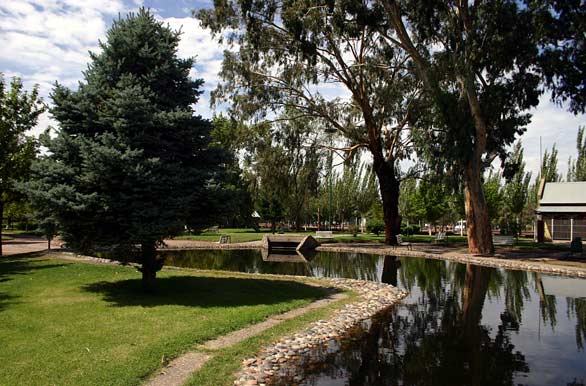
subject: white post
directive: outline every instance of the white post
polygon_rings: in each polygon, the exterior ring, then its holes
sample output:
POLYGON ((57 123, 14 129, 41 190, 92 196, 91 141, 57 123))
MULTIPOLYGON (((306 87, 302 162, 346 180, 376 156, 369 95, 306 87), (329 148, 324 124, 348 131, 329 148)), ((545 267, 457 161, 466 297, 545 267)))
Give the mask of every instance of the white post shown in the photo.
POLYGON ((573 218, 570 218, 570 240, 573 240, 573 218))
POLYGON ((552 216, 551 223, 551 233, 552 243, 554 239, 554 219, 552 216))

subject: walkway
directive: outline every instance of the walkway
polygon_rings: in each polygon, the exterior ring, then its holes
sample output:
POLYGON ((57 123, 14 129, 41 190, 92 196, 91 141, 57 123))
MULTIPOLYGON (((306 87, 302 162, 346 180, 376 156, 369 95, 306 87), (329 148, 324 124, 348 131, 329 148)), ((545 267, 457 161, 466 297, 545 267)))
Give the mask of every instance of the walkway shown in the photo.
MULTIPOLYGON (((45 238, 37 236, 23 235, 18 235, 8 234, 13 240, 2 240, 3 256, 8 256, 12 255, 45 251, 47 248, 47 242, 45 238)), ((52 247, 57 248, 60 246, 52 243, 52 247)))

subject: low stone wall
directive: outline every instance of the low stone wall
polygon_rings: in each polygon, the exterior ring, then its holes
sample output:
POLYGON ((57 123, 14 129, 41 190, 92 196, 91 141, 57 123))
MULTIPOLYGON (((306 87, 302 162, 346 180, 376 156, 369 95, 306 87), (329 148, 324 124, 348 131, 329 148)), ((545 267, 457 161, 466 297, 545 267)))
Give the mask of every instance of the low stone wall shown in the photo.
POLYGON ((524 270, 540 272, 555 275, 561 275, 582 278, 586 278, 586 269, 581 267, 555 265, 542 262, 518 260, 501 257, 492 257, 476 256, 468 254, 446 253, 442 254, 436 253, 431 253, 419 250, 409 250, 403 247, 394 248, 392 247, 369 247, 322 245, 316 250, 327 252, 345 252, 384 255, 402 256, 421 257, 430 259, 454 261, 460 263, 515 270, 524 270))
POLYGON ((351 279, 336 278, 332 279, 320 279, 325 283, 341 289, 355 291, 359 296, 360 300, 347 305, 335 312, 331 318, 325 321, 321 320, 314 323, 303 332, 280 339, 275 345, 265 348, 255 357, 244 360, 242 369, 233 385, 241 386, 262 385, 270 384, 275 377, 286 377, 295 373, 295 367, 310 359, 313 349, 333 344, 346 335, 349 330, 380 312, 397 303, 407 295, 407 293, 387 284, 351 279))
MULTIPOLYGON (((163 251, 168 250, 195 249, 262 249, 262 241, 256 241, 232 243, 221 244, 216 242, 203 241, 185 240, 178 240, 174 239, 172 240, 165 240, 165 246, 158 249, 163 251)), ((218 234, 218 239, 220 237, 218 234)))

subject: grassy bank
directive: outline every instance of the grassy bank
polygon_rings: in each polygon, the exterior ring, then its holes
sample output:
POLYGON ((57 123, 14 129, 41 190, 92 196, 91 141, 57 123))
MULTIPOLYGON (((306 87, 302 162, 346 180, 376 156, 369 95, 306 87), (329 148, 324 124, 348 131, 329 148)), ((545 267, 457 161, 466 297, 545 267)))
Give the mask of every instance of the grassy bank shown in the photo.
POLYGON ((0 343, 0 384, 59 385, 136 385, 168 360, 200 343, 262 320, 268 316, 305 305, 322 295, 321 290, 298 283, 277 280, 253 279, 237 275, 200 273, 174 270, 162 271, 158 280, 159 289, 155 295, 145 296, 140 289, 139 275, 133 268, 73 263, 59 260, 22 258, 0 260, 0 343))

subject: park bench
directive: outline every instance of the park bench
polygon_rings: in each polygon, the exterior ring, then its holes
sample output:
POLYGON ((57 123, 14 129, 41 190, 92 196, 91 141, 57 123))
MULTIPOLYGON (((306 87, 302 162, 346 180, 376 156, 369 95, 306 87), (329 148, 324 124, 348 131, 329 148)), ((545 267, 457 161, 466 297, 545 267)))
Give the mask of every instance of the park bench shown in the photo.
POLYGON ((209 228, 208 227, 207 232, 214 233, 218 233, 219 231, 219 226, 213 226, 209 228))
POLYGON ((332 239, 333 237, 333 232, 331 231, 316 231, 316 235, 315 236, 316 238, 327 239, 332 239))
POLYGON ((231 241, 231 236, 229 235, 221 235, 218 243, 221 244, 229 244, 231 241))
POLYGON ((514 245, 514 237, 512 236, 494 236, 493 239, 493 244, 496 245, 510 245, 510 246, 514 245))
POLYGON ((438 232, 436 235, 435 240, 434 238, 433 243, 437 244, 442 243, 447 243, 446 232, 438 232))
POLYGON ((403 238, 401 234, 397 234, 399 235, 396 235, 397 245, 396 243, 395 247, 400 246, 404 246, 408 248, 410 250, 412 250, 412 244, 409 242, 407 242, 403 241, 403 238))

